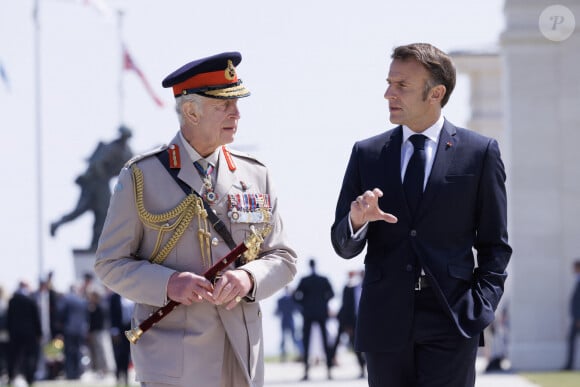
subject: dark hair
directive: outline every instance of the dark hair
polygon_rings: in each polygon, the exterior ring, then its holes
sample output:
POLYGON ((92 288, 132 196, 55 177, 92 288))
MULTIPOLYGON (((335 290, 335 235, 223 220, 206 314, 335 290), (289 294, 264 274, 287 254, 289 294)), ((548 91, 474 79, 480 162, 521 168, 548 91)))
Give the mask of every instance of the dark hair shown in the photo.
POLYGON ((456 80, 456 72, 455 67, 450 57, 445 53, 439 49, 427 43, 414 43, 412 44, 396 47, 393 51, 391 58, 402 60, 414 59, 425 67, 430 74, 430 78, 425 85, 424 98, 426 98, 429 90, 433 87, 440 84, 444 85, 446 89, 445 95, 441 101, 441 107, 445 106, 455 86, 456 80))

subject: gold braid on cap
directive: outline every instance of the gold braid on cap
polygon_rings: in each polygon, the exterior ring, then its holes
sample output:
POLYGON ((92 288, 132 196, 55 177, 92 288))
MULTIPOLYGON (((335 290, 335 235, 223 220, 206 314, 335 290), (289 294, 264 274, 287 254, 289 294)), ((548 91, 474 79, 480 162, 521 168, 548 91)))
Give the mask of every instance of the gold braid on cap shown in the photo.
MULTIPOLYGON (((138 168, 136 164, 132 164, 132 169, 135 192, 135 201, 137 208, 139 217, 145 226, 159 231, 154 249, 149 260, 151 263, 160 264, 164 261, 182 236, 196 214, 200 225, 199 235, 203 233, 204 237, 208 238, 209 233, 206 220, 208 214, 203 206, 202 199, 193 194, 188 195, 174 208, 166 212, 158 214, 154 214, 146 210, 143 201, 143 192, 144 180, 142 171, 138 168), (174 230, 174 232, 163 248, 160 248, 163 237, 166 233, 174 230), (173 223, 168 222, 173 219, 175 219, 173 223), (203 222, 204 229, 201 228, 203 222)), ((207 267, 211 266, 211 256, 204 254, 203 244, 199 243, 202 248, 202 259, 207 267)), ((205 246, 209 246, 208 242, 205 246)))

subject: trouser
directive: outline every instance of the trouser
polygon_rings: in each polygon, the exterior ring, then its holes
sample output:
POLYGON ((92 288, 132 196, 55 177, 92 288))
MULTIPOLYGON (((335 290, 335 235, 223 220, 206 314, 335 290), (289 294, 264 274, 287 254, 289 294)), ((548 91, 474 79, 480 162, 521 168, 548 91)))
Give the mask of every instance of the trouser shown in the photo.
MULTIPOLYGON (((112 342, 115 364, 115 374, 118 381, 122 381, 123 378, 126 383, 131 356, 130 355, 130 346, 131 344, 122 333, 118 335, 112 335, 112 342)), ((124 327, 126 328, 122 331, 130 329, 131 328, 124 327)))
POLYGON ((369 386, 376 387, 473 387, 475 383, 475 364, 479 341, 479 335, 470 338, 466 338, 460 335, 455 326, 438 302, 432 288, 425 288, 416 292, 415 311, 412 333, 409 343, 399 351, 381 352, 365 352, 369 386))
POLYGON ((304 362, 306 371, 308 371, 308 366, 310 346, 310 337, 312 325, 314 323, 318 324, 321 332, 323 348, 326 359, 326 364, 328 369, 330 369, 332 362, 331 355, 331 351, 328 344, 326 321, 326 319, 311 319, 305 318, 303 322, 303 335, 304 357, 304 362))
POLYGON ((572 321, 568 338, 568 348, 567 359, 566 363, 565 368, 572 369, 574 365, 575 345, 576 337, 580 329, 580 321, 572 321))
POLYGON ((82 367, 82 354, 81 347, 84 339, 81 335, 75 334, 64 334, 65 372, 66 379, 75 380, 80 378, 83 372, 82 367))
MULTIPOLYGON (((334 344, 330 351, 331 351, 331 359, 335 359, 338 347, 342 338, 342 335, 346 333, 348 337, 349 342, 348 343, 349 347, 354 350, 354 336, 355 326, 344 326, 343 324, 339 324, 339 327, 334 344)), ((362 371, 365 365, 365 361, 363 353, 356 351, 355 350, 355 354, 359 365, 362 371)))
POLYGON ((38 355, 39 345, 36 337, 30 336, 26 336, 24 337, 11 337, 8 348, 8 373, 9 381, 13 382, 19 370, 23 373, 27 383, 31 385, 35 380, 34 376, 36 371, 38 355))

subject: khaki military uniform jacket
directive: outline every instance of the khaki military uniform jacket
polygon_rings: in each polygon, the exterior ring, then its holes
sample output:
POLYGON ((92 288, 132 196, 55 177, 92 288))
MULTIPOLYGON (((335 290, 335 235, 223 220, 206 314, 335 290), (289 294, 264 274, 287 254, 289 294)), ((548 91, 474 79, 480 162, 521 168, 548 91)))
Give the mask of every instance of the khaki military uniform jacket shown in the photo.
MULTIPOLYGON (((230 311, 207 302, 187 306, 181 305, 143 335, 137 343, 132 345, 132 356, 138 381, 186 386, 220 387, 225 339, 229 341, 241 368, 246 371, 246 381, 240 381, 240 385, 263 386, 263 351, 261 314, 259 301, 272 295, 292 280, 296 273, 295 252, 287 245, 278 209, 277 198, 272 188, 267 168, 255 159, 241 153, 230 152, 236 170, 229 169, 222 149, 219 150, 215 189, 218 199, 212 206, 218 216, 228 227, 236 243, 242 243, 250 231, 250 223, 234 223, 228 216, 228 195, 239 195, 259 193, 269 195, 272 212, 271 223, 274 230, 266 237, 261 249, 260 257, 241 266, 252 275, 255 281, 254 301, 246 299, 230 311)), ((152 264, 149 260, 159 238, 159 230, 144 224, 139 215, 131 166, 135 164, 143 174, 143 206, 149 213, 158 214, 174 209, 185 197, 184 192, 153 153, 131 161, 122 169, 111 200, 105 225, 100 239, 95 265, 95 272, 105 285, 115 292, 136 302, 132 323, 134 327, 167 302, 166 291, 169 278, 176 271, 188 271, 201 274, 208 268, 202 263, 196 216, 162 264, 152 264)), ((179 179, 198 191, 202 181, 187 152, 182 149, 179 179)), ((218 244, 211 247, 213 263, 231 251, 218 233, 210 226, 211 238, 218 244)), ((179 135, 171 142, 184 149, 179 135)), ((172 236, 170 232, 162 238, 162 245, 172 236)))

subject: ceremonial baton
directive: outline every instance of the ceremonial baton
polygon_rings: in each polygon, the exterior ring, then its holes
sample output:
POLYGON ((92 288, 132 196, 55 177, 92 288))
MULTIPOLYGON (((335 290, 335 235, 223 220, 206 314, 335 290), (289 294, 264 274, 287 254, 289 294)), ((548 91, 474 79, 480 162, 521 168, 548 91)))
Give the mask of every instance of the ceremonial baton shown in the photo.
MULTIPOLYGON (((250 253, 256 257, 264 237, 269 234, 272 226, 268 225, 258 231, 252 226, 251 228, 252 232, 248 238, 237 246, 207 270, 203 275, 208 280, 213 281, 217 274, 228 266, 238 258, 242 253, 250 253)), ((137 326, 131 330, 125 331, 125 335, 130 342, 134 344, 139 340, 141 336, 153 326, 174 310, 180 303, 171 299, 166 305, 160 308, 137 326)))

